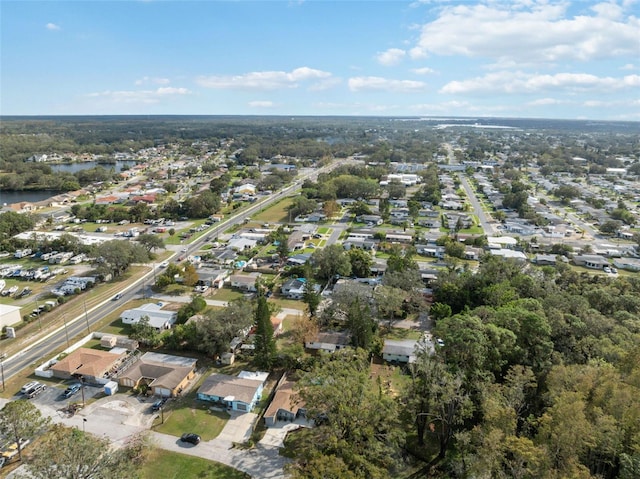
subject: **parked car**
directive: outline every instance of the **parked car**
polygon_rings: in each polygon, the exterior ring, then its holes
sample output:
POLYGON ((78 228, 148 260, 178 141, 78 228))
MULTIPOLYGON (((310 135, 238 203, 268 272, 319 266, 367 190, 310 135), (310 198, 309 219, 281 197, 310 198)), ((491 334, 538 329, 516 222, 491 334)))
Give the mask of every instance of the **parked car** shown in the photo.
POLYGON ((46 390, 46 385, 39 383, 38 382, 35 386, 26 393, 27 398, 31 399, 37 396, 41 393, 46 390))
POLYGON ((32 381, 22 386, 20 393, 25 394, 35 387, 35 386, 39 384, 39 382, 37 381, 32 381))
POLYGON ((180 440, 183 442, 191 443, 191 444, 195 445, 199 444, 201 440, 200 436, 194 433, 185 433, 181 436, 180 440))
POLYGON ((82 385, 77 383, 69 386, 63 393, 63 397, 67 399, 74 395, 75 394, 80 390, 81 386, 82 385))
POLYGON ((156 401, 153 404, 151 408, 153 412, 159 411, 167 401, 167 398, 161 398, 156 401))

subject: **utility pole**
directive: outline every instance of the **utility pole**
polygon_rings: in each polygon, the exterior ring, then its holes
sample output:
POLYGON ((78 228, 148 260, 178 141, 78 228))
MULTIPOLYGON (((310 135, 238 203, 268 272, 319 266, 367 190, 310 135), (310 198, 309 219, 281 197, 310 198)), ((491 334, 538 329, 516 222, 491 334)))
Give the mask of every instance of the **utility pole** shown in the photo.
POLYGON ((88 333, 91 333, 88 317, 86 305, 86 299, 83 298, 83 302, 84 308, 85 317, 88 333))
POLYGON ((4 369, 3 362, 7 355, 6 353, 2 353, 0 356, 0 367, 2 382, 2 391, 5 392, 5 388, 4 369))
POLYGON ((70 345, 70 343, 68 335, 66 319, 66 314, 63 314, 63 319, 65 334, 68 348, 70 345))

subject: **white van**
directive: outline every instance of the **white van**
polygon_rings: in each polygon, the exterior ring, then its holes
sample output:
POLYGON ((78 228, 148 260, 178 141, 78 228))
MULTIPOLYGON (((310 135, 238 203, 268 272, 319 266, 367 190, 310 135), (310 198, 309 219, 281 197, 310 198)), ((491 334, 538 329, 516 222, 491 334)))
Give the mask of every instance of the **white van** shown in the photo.
POLYGON ((39 384, 37 381, 32 381, 26 384, 22 387, 20 392, 23 394, 25 394, 35 387, 35 386, 39 384))

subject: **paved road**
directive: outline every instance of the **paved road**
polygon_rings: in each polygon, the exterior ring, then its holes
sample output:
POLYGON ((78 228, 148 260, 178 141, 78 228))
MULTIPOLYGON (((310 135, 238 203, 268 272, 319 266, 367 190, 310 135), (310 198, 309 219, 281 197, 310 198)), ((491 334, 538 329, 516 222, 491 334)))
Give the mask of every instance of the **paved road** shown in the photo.
POLYGON ((467 195, 476 215, 477 216, 484 231, 487 236, 493 236, 495 233, 493 226, 490 222, 488 217, 478 199, 466 176, 460 173, 459 177, 467 195))

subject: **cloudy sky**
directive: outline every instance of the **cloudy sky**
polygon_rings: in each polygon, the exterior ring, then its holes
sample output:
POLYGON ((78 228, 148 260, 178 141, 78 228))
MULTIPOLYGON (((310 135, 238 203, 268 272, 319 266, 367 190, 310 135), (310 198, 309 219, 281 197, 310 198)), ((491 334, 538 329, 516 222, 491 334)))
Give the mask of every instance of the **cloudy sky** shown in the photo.
POLYGON ((587 1, 525 0, 448 1, 444 0, 386 1, 335 0, 277 1, 45 1, 2 1, 0 5, 0 115, 132 114, 226 114, 422 116, 492 116, 620 120, 640 120, 640 0, 587 1))

